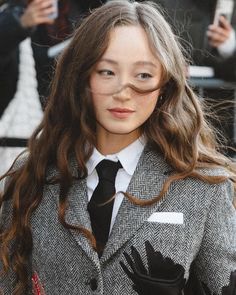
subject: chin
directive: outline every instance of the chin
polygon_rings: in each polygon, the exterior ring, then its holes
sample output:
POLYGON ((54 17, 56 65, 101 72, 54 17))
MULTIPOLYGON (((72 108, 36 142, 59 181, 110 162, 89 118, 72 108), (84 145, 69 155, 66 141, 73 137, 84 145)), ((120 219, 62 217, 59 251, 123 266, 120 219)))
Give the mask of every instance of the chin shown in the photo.
POLYGON ((127 134, 127 135, 131 134, 134 130, 127 129, 123 128, 125 129, 113 129, 107 130, 110 134, 123 135, 127 134))
POLYGON ((126 126, 129 124, 124 124, 126 125, 125 127, 123 123, 122 126, 107 126, 107 128, 105 128, 108 133, 113 134, 118 134, 122 135, 129 134, 136 132, 137 129, 135 128, 131 128, 130 126, 126 126))

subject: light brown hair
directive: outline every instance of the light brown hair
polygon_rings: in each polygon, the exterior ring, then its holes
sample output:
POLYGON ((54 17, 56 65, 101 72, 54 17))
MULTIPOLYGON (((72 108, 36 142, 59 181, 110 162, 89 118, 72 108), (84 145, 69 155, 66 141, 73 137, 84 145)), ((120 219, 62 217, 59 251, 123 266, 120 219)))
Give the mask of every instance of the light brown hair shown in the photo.
POLYGON ((23 165, 11 169, 4 177, 8 175, 8 183, 0 201, 0 208, 9 201, 12 205, 12 214, 10 223, 1 226, 0 233, 0 259, 6 272, 13 268, 17 278, 14 295, 24 294, 28 284, 27 269, 33 245, 30 221, 30 217, 42 200, 45 182, 58 183, 60 187, 59 204, 59 220, 65 228, 73 228, 88 238, 95 248, 96 243, 92 233, 79 225, 75 226, 66 223, 65 214, 67 207, 67 195, 73 180, 70 164, 71 157, 75 157, 78 167, 79 178, 87 177, 86 162, 90 157, 96 142, 96 129, 95 116, 89 91, 89 77, 94 66, 99 60, 107 48, 109 41, 109 34, 115 26, 137 25, 143 27, 146 32, 152 50, 162 64, 163 76, 162 98, 157 104, 153 113, 141 128, 147 140, 147 144, 155 151, 162 154, 176 173, 168 178, 159 196, 154 196, 153 200, 144 203, 132 196, 125 194, 132 202, 141 205, 148 205, 159 200, 164 194, 172 181, 189 177, 195 177, 211 183, 218 183, 228 179, 224 175, 216 177, 203 175, 198 171, 198 167, 209 167, 224 166, 229 172, 229 177, 234 177, 235 171, 230 161, 218 152, 214 134, 206 121, 198 98, 189 86, 185 76, 186 70, 186 61, 183 56, 177 39, 157 7, 150 3, 133 3, 126 1, 111 1, 91 13, 81 24, 76 31, 69 46, 61 55, 58 61, 52 85, 51 92, 42 122, 29 140, 28 153, 23 165), (46 175, 50 166, 58 169, 58 176, 52 179, 46 180, 46 175))

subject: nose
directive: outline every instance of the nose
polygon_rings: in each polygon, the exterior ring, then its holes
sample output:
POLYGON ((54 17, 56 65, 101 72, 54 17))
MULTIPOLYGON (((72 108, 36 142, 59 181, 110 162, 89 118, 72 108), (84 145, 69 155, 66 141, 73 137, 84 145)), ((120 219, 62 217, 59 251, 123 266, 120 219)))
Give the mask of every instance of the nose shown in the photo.
POLYGON ((129 100, 131 99, 131 95, 132 89, 131 91, 130 87, 126 86, 123 86, 120 90, 113 94, 113 98, 117 100, 124 101, 129 100))

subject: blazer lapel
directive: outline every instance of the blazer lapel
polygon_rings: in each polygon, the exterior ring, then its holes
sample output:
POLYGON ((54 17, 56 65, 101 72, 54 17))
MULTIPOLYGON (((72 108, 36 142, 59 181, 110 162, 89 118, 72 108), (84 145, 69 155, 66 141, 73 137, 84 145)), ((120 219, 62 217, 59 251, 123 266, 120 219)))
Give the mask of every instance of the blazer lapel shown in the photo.
MULTIPOLYGON (((88 201, 87 192, 86 180, 77 180, 73 185, 68 196, 69 204, 68 209, 66 215, 66 220, 69 224, 74 225, 78 225, 91 231, 91 225, 89 215, 87 209, 86 210, 88 201)), ((73 236, 77 242, 79 244, 89 257, 98 260, 97 254, 93 249, 89 241, 80 233, 75 230, 70 230, 73 236)))
MULTIPOLYGON (((91 231, 91 224, 89 215, 87 209, 88 200, 86 179, 75 179, 72 186, 70 189, 68 196, 68 208, 66 212, 66 221, 71 225, 75 225, 80 226, 87 229, 87 230, 91 231)), ((87 238, 77 231, 71 229, 70 231, 78 244, 79 244, 89 258, 93 260, 99 268, 99 259, 97 253, 93 249, 90 243, 87 238)), ((75 159, 73 158, 71 161, 72 174, 77 177, 78 176, 77 169, 77 164, 75 159)))
MULTIPOLYGON (((132 204, 127 198, 124 198, 118 213, 110 236, 102 257, 101 258, 101 263, 108 259, 112 255, 126 242, 130 239, 148 218, 152 213, 156 211, 161 204, 162 200, 150 206, 141 206, 132 204)), ((162 188, 165 178, 166 180, 165 172, 170 172, 170 167, 164 160, 161 155, 159 155, 145 148, 145 149, 140 159, 134 174, 128 187, 127 192, 136 197, 145 200, 151 199, 159 194, 162 188)))

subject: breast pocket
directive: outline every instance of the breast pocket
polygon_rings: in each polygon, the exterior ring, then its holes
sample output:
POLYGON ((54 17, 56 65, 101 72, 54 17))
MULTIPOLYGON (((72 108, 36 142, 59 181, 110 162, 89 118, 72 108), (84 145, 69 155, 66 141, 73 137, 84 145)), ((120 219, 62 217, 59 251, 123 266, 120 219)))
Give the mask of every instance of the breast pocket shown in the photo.
MULTIPOLYGON (((147 270, 150 269, 150 262, 152 265, 152 269, 157 269, 161 273, 162 273, 161 278, 165 278, 165 276, 161 271, 173 269, 181 267, 184 276, 184 271, 187 267, 188 257, 188 240, 185 225, 181 224, 153 222, 145 221, 143 225, 136 233, 126 246, 125 252, 132 258, 136 259, 137 255, 133 256, 132 252, 134 248, 137 250, 139 258, 147 270), (149 249, 151 248, 153 250, 148 252, 147 244, 149 244, 149 249), (153 255, 149 255, 152 251, 153 255), (180 266, 174 266, 178 264, 180 266)), ((169 271, 167 271, 166 278, 170 278, 169 271)), ((127 263, 127 259, 124 257, 121 258, 127 263)), ((168 294, 167 292, 165 293, 161 292, 160 294, 168 294)), ((174 271, 175 275, 177 273, 174 271)))
POLYGON ((145 221, 143 225, 136 233, 131 242, 134 245, 140 249, 144 250, 145 241, 149 241, 155 250, 161 252, 164 256, 173 258, 179 256, 183 257, 186 255, 188 246, 188 235, 187 230, 185 224, 165 223, 145 221))

